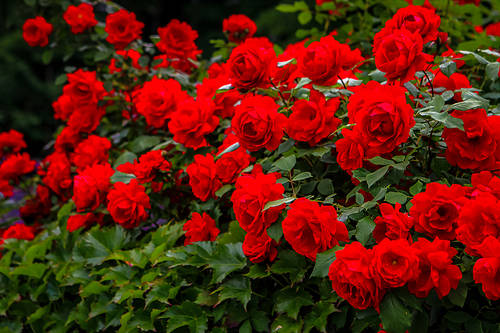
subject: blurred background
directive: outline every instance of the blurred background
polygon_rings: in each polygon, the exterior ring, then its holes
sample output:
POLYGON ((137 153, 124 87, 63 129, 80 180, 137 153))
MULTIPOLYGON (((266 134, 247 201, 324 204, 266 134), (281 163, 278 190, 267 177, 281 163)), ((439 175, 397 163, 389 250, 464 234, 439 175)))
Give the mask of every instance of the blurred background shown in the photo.
MULTIPOLYGON (((35 157, 43 157, 42 149, 52 138, 55 131, 61 122, 54 120, 51 104, 61 93, 60 88, 54 84, 55 78, 64 72, 64 66, 78 66, 78 59, 72 58, 65 64, 59 56, 54 56, 49 66, 42 63, 44 48, 30 48, 22 39, 22 28, 24 21, 37 15, 44 15, 49 7, 27 6, 34 1, 26 0, 1 0, 0 8, 0 132, 13 128, 24 134, 30 154, 35 157)), ((137 19, 145 23, 144 36, 157 34, 156 29, 167 24, 173 18, 188 22, 200 34, 196 44, 203 50, 203 57, 208 59, 214 50, 209 40, 225 38, 222 32, 222 20, 233 14, 245 14, 256 22, 258 28, 256 36, 268 36, 273 42, 283 45, 296 40, 294 34, 298 27, 296 16, 278 12, 274 8, 281 1, 263 0, 203 0, 159 1, 116 0, 115 2, 136 13, 137 19)), ((78 4, 79 0, 72 2, 78 4)), ((60 0, 54 1, 60 4, 60 0)))

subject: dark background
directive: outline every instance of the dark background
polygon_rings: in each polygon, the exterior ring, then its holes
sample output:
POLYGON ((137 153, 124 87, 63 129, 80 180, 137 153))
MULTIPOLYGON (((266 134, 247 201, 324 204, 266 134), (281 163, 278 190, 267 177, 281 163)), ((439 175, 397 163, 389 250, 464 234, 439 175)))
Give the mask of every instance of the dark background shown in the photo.
MULTIPOLYGON (((23 133, 28 144, 28 150, 34 157, 43 157, 42 148, 53 138, 53 134, 61 123, 54 120, 51 104, 62 92, 54 83, 55 78, 64 72, 64 66, 77 65, 79 59, 71 58, 65 64, 57 54, 49 65, 42 64, 42 54, 46 48, 31 48, 22 39, 22 25, 26 19, 39 15, 52 17, 51 8, 60 8, 61 0, 39 0, 50 4, 46 7, 29 6, 20 0, 1 0, 0 8, 0 131, 6 131, 12 128, 23 133)), ((232 14, 245 14, 256 22, 258 28, 256 36, 268 36, 272 41, 282 45, 295 40, 294 33, 299 27, 295 15, 280 13, 274 9, 277 4, 284 1, 254 0, 205 0, 157 1, 118 0, 114 2, 137 14, 137 19, 145 23, 143 38, 156 33, 158 27, 164 26, 173 18, 188 22, 200 34, 196 44, 203 50, 203 58, 209 58, 214 50, 209 40, 224 38, 222 31, 222 20, 232 14)), ((77 5, 80 1, 73 1, 77 5)))

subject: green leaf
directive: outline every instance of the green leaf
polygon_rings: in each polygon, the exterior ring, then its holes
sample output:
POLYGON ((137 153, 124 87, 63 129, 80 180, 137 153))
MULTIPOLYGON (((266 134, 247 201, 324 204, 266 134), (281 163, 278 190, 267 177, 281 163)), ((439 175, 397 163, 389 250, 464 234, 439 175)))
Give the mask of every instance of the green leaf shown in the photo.
POLYGON ((312 20, 312 13, 309 11, 304 11, 300 12, 297 18, 300 24, 303 25, 307 24, 308 23, 312 20))
POLYGON ((320 194, 327 196, 333 194, 334 194, 335 190, 334 189, 333 183, 331 179, 325 178, 326 179, 322 179, 318 184, 317 188, 320 194))
POLYGON ((208 328, 207 324, 208 320, 206 313, 203 311, 202 307, 194 303, 188 301, 184 301, 181 305, 176 305, 171 307, 167 309, 166 313, 157 318, 169 318, 167 326, 167 333, 171 332, 181 327, 188 326, 190 331, 194 333, 205 332, 208 328))
POLYGON ((409 188, 409 193, 413 196, 414 196, 422 191, 423 185, 421 181, 417 181, 416 183, 409 188))
POLYGON ((42 63, 46 65, 50 63, 53 57, 54 52, 53 51, 52 49, 47 49, 43 51, 42 56, 42 63))
POLYGON ((280 68, 284 67, 289 64, 293 62, 294 60, 295 62, 295 58, 292 58, 286 61, 282 61, 277 63, 277 67, 280 68))
POLYGON ((442 73, 448 77, 449 77, 454 73, 456 72, 457 67, 455 62, 453 61, 447 61, 439 65, 439 67, 442 73))
POLYGON ((42 277, 48 267, 47 265, 39 263, 30 263, 32 264, 25 265, 21 265, 17 267, 13 270, 11 271, 11 275, 23 275, 39 279, 42 277))
POLYGON ((358 241, 364 246, 368 241, 370 238, 375 227, 375 223, 374 222, 370 217, 366 216, 357 222, 356 227, 355 236, 358 241))
POLYGON ((67 80, 67 77, 66 73, 64 73, 60 75, 55 79, 55 82, 54 80, 55 85, 60 85, 64 84, 67 80))
POLYGON ((295 142, 293 139, 289 138, 289 139, 279 145, 278 150, 278 154, 282 154, 288 151, 294 146, 295 142))
POLYGON ((270 272, 262 265, 255 264, 251 266, 249 272, 244 275, 252 279, 257 279, 266 277, 270 275, 270 272))
POLYGON ((91 281, 90 283, 83 288, 80 292, 80 296, 83 297, 87 297, 91 295, 98 294, 108 290, 111 286, 109 285, 103 285, 100 283, 96 281, 91 281))
POLYGON ((238 142, 236 142, 228 147, 219 154, 218 153, 217 158, 219 158, 223 156, 225 154, 232 152, 236 150, 240 147, 240 143, 238 142))
POLYGON ((278 243, 283 235, 283 232, 281 222, 276 222, 271 225, 271 226, 267 228, 267 233, 269 237, 270 237, 278 243))
POLYGON ((292 170, 296 163, 296 159, 295 155, 291 155, 289 156, 280 158, 280 159, 276 161, 273 165, 279 169, 279 170, 288 171, 292 170))
POLYGON ((372 158, 368 161, 376 165, 384 165, 382 166, 390 165, 394 165, 394 161, 383 158, 379 156, 376 156, 372 158))
POLYGON ((499 78, 500 62, 491 62, 493 63, 489 63, 486 67, 486 77, 493 81, 495 81, 499 78))
POLYGON ((115 161, 113 165, 113 168, 115 168, 125 163, 132 163, 137 159, 137 155, 129 151, 124 151, 115 161))
POLYGON ((251 293, 250 279, 239 276, 232 279, 222 284, 218 290, 220 290, 219 297, 219 302, 229 299, 234 298, 238 300, 242 303, 246 312, 247 305, 251 298, 252 291, 251 293))
POLYGON ((430 103, 431 106, 433 106, 434 110, 436 113, 440 113, 442 111, 445 104, 445 102, 442 96, 440 95, 436 95, 432 100, 430 103))
POLYGON ((287 316, 283 315, 282 315, 275 319, 271 326, 271 332, 288 333, 298 333, 302 332, 302 326, 303 324, 301 320, 294 320, 287 316))
POLYGON ((326 328, 328 321, 329 315, 336 311, 339 312, 339 310, 335 308, 333 304, 320 301, 320 302, 316 303, 313 308, 311 312, 307 314, 305 319, 304 330, 306 333, 314 327, 321 332, 327 332, 326 328))
POLYGON ((111 184, 112 182, 113 184, 119 182, 127 184, 130 183, 131 180, 136 178, 136 175, 124 173, 117 171, 110 177, 111 184))
POLYGON ((461 282, 460 282, 457 288, 458 289, 452 289, 448 295, 448 298, 452 304, 456 305, 462 308, 464 305, 467 298, 468 289, 465 283, 461 282))
POLYGON ((481 108, 488 109, 489 104, 488 100, 483 101, 482 99, 468 99, 461 102, 456 103, 451 105, 450 108, 455 110, 466 111, 472 109, 481 108))
POLYGON ((263 209, 261 210, 264 211, 270 208, 279 206, 283 204, 287 204, 294 201, 297 198, 292 197, 289 197, 285 198, 268 202, 265 204, 263 209))
POLYGON ((214 270, 212 282, 216 283, 220 282, 230 273, 236 270, 243 269, 246 265, 247 259, 243 252, 241 243, 237 243, 235 244, 225 244, 217 247, 217 251, 210 259, 208 266, 214 270))
POLYGON ((290 13, 297 12, 299 9, 294 6, 296 5, 288 4, 280 4, 276 6, 276 10, 281 12, 290 13))
POLYGON ((284 274, 288 273, 292 281, 297 282, 302 280, 306 272, 306 262, 305 257, 298 254, 293 251, 287 250, 283 250, 278 253, 278 259, 271 267, 271 272, 279 274, 284 274))
POLYGON ((307 179, 312 177, 312 174, 309 172, 303 172, 299 174, 294 176, 292 180, 294 181, 298 181, 307 179))
POLYGON ((114 226, 110 228, 105 228, 95 227, 83 237, 74 256, 74 260, 78 261, 80 257, 89 263, 95 265, 101 264, 111 253, 122 248, 129 242, 129 238, 125 230, 119 226, 114 226))
POLYGON ((330 265, 332 264, 335 259, 335 253, 344 247, 339 246, 335 246, 335 247, 326 251, 317 254, 316 259, 315 265, 310 277, 320 277, 322 278, 328 275, 330 265))
POLYGON ((411 327, 412 319, 412 314, 410 311, 393 292, 386 294, 380 305, 380 317, 383 325, 383 329, 389 332, 394 333, 403 333, 411 327))
POLYGON ((387 172, 388 172, 389 166, 385 166, 381 168, 380 168, 373 172, 366 175, 365 179, 368 185, 368 187, 370 187, 383 177, 384 177, 387 172))
POLYGON ((281 313, 286 313, 292 318, 296 320, 301 307, 311 305, 313 304, 313 300, 311 295, 306 291, 301 289, 297 290, 296 288, 286 288, 276 292, 275 308, 276 312, 281 313))
POLYGON ((231 184, 227 184, 219 188, 215 193, 215 195, 220 198, 221 197, 226 193, 233 189, 233 185, 231 184))
POLYGON ((161 139, 160 137, 156 136, 148 136, 144 135, 138 137, 131 142, 130 141, 129 148, 130 150, 135 153, 139 153, 144 151, 149 148, 155 146, 160 143, 161 139))
POLYGON ((403 193, 399 192, 387 192, 385 196, 385 201, 390 203, 393 204, 397 203, 404 204, 408 200, 408 196, 403 193))
MULTIPOLYGON (((421 112, 421 115, 429 116, 433 119, 439 122, 444 124, 446 127, 451 128, 457 128, 463 130, 463 122, 461 119, 451 116, 449 113, 445 112, 425 111, 427 112, 421 112)), ((459 103, 457 103, 452 105, 452 107, 457 104, 459 103)))

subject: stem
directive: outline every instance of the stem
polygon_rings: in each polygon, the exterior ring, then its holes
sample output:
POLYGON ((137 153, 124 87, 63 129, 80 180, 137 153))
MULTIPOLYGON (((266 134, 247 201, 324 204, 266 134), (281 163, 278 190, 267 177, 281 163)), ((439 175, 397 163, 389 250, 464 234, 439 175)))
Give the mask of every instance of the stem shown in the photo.
POLYGON ((289 106, 283 95, 281 91, 274 83, 270 77, 269 80, 271 84, 273 87, 274 88, 278 91, 280 98, 284 105, 288 108, 289 106))
POLYGON ((431 87, 432 98, 433 96, 434 98, 434 91, 432 82, 428 76, 426 71, 423 71, 423 72, 429 83, 431 87))

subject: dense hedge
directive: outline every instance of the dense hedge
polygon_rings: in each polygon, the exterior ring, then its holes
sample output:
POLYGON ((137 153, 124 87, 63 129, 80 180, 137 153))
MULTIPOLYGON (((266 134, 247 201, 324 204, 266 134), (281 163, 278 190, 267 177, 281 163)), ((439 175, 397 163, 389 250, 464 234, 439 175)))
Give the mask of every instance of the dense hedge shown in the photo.
POLYGON ((24 39, 46 64, 55 58, 68 64, 55 83, 63 92, 53 104, 54 116, 62 125, 46 148, 44 161, 33 161, 26 152, 22 133, 13 130, 0 133, 0 171, 2 256, 0 260, 0 329, 5 332, 130 331, 386 332, 498 332, 500 328, 500 127, 499 90, 500 4, 496 1, 388 1, 328 1, 281 3, 275 8, 284 15, 295 15, 303 28, 296 31, 297 43, 281 46, 260 35, 257 25, 245 15, 234 15, 222 21, 221 39, 211 41, 217 50, 211 57, 195 46, 198 32, 186 23, 174 19, 158 29, 158 36, 143 36, 141 18, 112 2, 93 2, 71 5, 66 1, 28 1, 34 15, 22 27, 24 39), (80 69, 71 65, 75 55, 86 63, 80 69))

